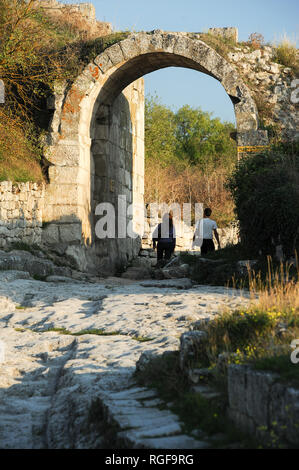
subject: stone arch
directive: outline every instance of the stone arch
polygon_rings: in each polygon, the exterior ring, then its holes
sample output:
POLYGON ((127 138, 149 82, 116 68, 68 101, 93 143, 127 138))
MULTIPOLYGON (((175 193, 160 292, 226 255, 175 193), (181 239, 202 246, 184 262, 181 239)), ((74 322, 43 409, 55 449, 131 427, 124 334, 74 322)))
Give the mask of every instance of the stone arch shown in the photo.
POLYGON ((259 143, 260 135, 258 129, 258 114, 257 109, 248 89, 232 66, 214 50, 199 39, 190 39, 186 33, 167 33, 159 30, 151 33, 140 33, 134 34, 107 49, 88 65, 75 81, 69 90, 57 94, 55 110, 51 130, 51 144, 48 150, 48 158, 52 165, 49 170, 50 183, 46 195, 46 209, 45 220, 51 222, 46 239, 54 245, 59 241, 60 246, 74 256, 82 269, 87 269, 91 261, 86 254, 92 250, 86 251, 86 247, 92 248, 94 244, 93 221, 91 216, 93 183, 91 177, 94 173, 94 163, 91 150, 94 136, 94 122, 99 123, 101 133, 109 126, 112 106, 116 99, 125 88, 146 74, 159 69, 172 66, 194 69, 211 76, 220 82, 234 104, 238 136, 245 136, 246 145, 259 143))

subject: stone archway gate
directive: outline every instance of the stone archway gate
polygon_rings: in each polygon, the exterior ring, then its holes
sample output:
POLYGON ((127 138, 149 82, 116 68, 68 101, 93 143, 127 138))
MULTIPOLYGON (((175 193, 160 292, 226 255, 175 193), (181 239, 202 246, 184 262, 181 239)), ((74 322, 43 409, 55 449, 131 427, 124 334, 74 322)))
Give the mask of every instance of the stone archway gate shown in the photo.
POLYGON ((234 105, 237 127, 238 146, 267 145, 267 132, 259 129, 258 111, 249 90, 233 67, 213 49, 201 40, 188 38, 187 33, 169 33, 161 31, 154 32, 132 34, 126 39, 108 48, 86 67, 69 89, 56 90, 54 113, 50 131, 50 143, 47 156, 52 165, 49 169, 50 182, 46 190, 44 242, 59 253, 72 257, 80 269, 101 272, 107 265, 112 272, 117 261, 125 261, 138 252, 138 241, 124 238, 98 241, 95 236, 95 207, 100 202, 111 202, 116 204, 118 195, 126 194, 128 203, 134 201, 139 203, 143 201, 144 152, 143 147, 144 119, 143 110, 143 75, 159 69, 171 66, 190 68, 211 76, 221 83, 234 105))

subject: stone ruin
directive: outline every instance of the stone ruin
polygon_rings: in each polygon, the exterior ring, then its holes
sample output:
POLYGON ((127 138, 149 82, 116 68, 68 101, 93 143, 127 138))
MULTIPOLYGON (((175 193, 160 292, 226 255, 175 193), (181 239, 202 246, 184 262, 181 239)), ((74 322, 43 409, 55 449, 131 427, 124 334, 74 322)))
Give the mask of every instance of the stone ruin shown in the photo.
MULTIPOLYGON (((30 222, 31 232, 25 230, 24 237, 30 237, 35 224, 31 209, 38 206, 37 235, 45 249, 72 260, 79 269, 96 273, 113 272, 120 266, 126 266, 140 251, 143 232, 143 215, 138 210, 125 214, 125 222, 132 225, 135 237, 97 239, 95 228, 100 217, 96 213, 96 207, 103 202, 114 204, 117 219, 119 196, 124 197, 127 210, 132 203, 142 205, 144 201, 144 82, 142 77, 148 73, 165 67, 176 66, 189 68, 208 75, 220 82, 233 103, 237 126, 236 138, 240 155, 248 148, 263 148, 268 145, 268 134, 261 120, 254 86, 273 109, 273 121, 280 126, 283 134, 287 139, 298 138, 299 125, 296 104, 291 100, 293 77, 290 69, 274 62, 274 51, 269 45, 254 51, 237 43, 238 33, 236 28, 212 28, 209 32, 237 42, 225 59, 205 42, 198 33, 154 31, 130 34, 128 38, 108 48, 88 65, 71 86, 65 83, 57 84, 55 93, 48 101, 48 110, 52 116, 49 129, 46 156, 50 164, 48 184, 40 191, 38 203, 31 202, 35 193, 29 191, 21 205, 14 205, 11 200, 20 196, 18 190, 9 194, 9 202, 5 196, 0 200, 1 222, 0 245, 5 248, 15 236, 13 211, 22 210, 21 219, 30 222), (27 208, 24 202, 28 196, 30 204, 27 208)), ((94 6, 89 4, 69 5, 60 4, 55 0, 42 0, 43 7, 49 9, 56 14, 62 14, 66 8, 81 14, 92 24, 96 23, 94 6)), ((23 235, 22 227, 18 225, 21 240, 23 235)))

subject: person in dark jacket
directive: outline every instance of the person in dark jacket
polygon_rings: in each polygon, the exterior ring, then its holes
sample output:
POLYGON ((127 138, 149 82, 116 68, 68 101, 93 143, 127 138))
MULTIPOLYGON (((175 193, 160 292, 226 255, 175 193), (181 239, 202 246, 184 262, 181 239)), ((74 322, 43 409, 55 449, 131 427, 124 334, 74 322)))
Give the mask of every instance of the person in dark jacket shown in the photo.
POLYGON ((173 214, 171 210, 169 213, 164 214, 162 221, 156 228, 153 233, 153 247, 155 250, 157 246, 157 267, 159 267, 170 259, 173 252, 174 252, 176 244, 176 237, 175 228, 173 222, 173 214))

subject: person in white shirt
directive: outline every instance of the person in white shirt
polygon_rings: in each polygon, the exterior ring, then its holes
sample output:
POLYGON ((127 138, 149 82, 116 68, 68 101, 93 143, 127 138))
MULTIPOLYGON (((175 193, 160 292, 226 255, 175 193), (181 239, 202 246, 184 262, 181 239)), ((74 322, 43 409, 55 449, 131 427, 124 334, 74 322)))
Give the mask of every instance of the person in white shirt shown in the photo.
POLYGON ((212 211, 209 207, 204 210, 204 218, 198 221, 196 225, 193 240, 193 246, 200 246, 202 255, 215 251, 215 246, 213 240, 213 232, 218 243, 218 247, 220 250, 220 243, 219 236, 217 230, 217 224, 214 220, 210 219, 212 211))

